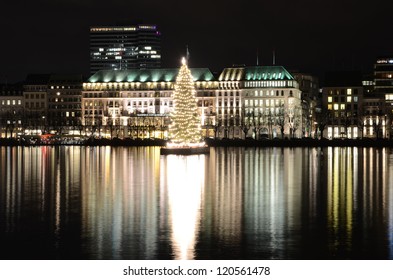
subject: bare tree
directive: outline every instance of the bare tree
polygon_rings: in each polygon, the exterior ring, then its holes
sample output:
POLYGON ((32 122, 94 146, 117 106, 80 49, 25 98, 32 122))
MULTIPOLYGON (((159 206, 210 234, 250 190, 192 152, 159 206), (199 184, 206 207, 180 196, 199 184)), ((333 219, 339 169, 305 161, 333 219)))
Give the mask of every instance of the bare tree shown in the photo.
POLYGON ((380 137, 380 133, 382 129, 382 117, 377 115, 378 116, 374 116, 374 118, 372 120, 372 124, 373 130, 375 134, 375 136, 378 140, 380 137))
POLYGON ((297 130, 298 130, 301 125, 302 119, 302 108, 298 106, 296 106, 292 109, 288 110, 287 114, 288 122, 290 129, 291 133, 291 137, 294 138, 297 130))
POLYGON ((361 138, 365 137, 364 136, 364 133, 363 133, 365 125, 366 120, 366 116, 362 115, 360 116, 358 116, 357 122, 357 126, 359 129, 361 133, 361 138))
POLYGON ((279 127, 281 134, 282 139, 284 139, 284 135, 286 120, 286 116, 284 104, 281 104, 276 110, 275 116, 276 120, 276 125, 279 127))
POLYGON ((320 138, 323 139, 323 136, 325 128, 329 121, 330 117, 330 112, 328 111, 323 110, 316 113, 316 115, 317 127, 320 132, 320 138))

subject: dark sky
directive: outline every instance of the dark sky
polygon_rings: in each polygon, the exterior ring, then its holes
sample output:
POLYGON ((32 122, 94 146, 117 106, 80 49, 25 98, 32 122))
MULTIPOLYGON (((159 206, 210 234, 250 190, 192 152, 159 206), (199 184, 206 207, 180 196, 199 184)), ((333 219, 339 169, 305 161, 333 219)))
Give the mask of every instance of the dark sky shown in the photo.
POLYGON ((393 1, 385 0, 360 1, 344 0, 317 1, 313 0, 237 0, 208 0, 193 1, 179 0, 121 0, 36 0, 32 1, 6 0, 1 3, 0 27, 2 39, 0 45, 1 54, 0 75, 0 83, 21 80, 29 73, 89 73, 89 26, 111 24, 126 20, 157 24, 162 34, 162 67, 178 67, 181 56, 185 54, 185 45, 189 45, 191 57, 190 67, 207 67, 214 71, 236 64, 256 65, 256 49, 259 49, 259 65, 267 65, 272 63, 272 50, 276 52, 276 64, 282 65, 289 69, 294 69, 319 75, 332 70, 360 70, 371 73, 373 62, 377 56, 393 54, 393 1))

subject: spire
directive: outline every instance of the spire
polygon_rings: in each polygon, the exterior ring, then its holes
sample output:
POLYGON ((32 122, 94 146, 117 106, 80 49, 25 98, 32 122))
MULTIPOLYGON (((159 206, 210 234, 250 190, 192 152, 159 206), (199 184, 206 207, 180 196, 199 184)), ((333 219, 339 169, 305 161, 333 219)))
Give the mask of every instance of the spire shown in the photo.
POLYGON ((189 63, 190 53, 189 52, 188 45, 186 45, 186 55, 187 65, 189 63))
POLYGON ((259 66, 259 50, 257 47, 256 56, 256 65, 259 66))

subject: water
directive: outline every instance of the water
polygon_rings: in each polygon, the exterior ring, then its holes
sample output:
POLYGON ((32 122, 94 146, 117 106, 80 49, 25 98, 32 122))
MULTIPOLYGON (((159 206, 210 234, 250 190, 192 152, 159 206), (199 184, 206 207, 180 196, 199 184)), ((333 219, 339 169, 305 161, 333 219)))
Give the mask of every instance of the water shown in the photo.
POLYGON ((393 151, 387 148, 327 148, 322 150, 315 148, 211 148, 211 155, 179 156, 160 156, 158 147, 92 147, 0 147, 0 259, 393 259, 393 151))

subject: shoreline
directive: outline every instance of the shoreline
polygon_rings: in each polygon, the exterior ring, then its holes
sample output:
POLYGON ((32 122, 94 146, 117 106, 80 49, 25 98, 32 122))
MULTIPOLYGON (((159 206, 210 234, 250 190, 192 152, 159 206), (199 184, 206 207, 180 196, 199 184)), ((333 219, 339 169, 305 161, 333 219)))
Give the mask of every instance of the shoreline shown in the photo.
MULTIPOLYGON (((266 139, 261 140, 249 139, 209 139, 204 140, 209 147, 393 147, 393 140, 387 139, 371 139, 367 138, 363 139, 320 139, 266 139)), ((137 146, 154 146, 165 147, 168 140, 156 139, 92 139, 88 139, 82 142, 76 142, 68 143, 64 141, 52 142, 38 142, 32 143, 27 141, 23 141, 15 139, 6 138, 0 138, 0 146, 137 146)))

